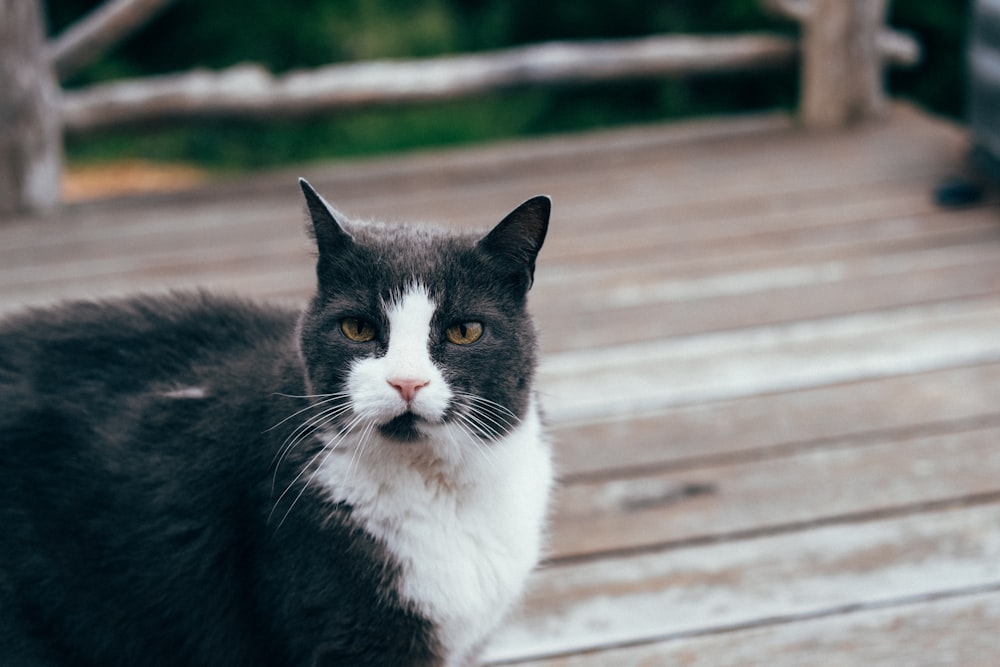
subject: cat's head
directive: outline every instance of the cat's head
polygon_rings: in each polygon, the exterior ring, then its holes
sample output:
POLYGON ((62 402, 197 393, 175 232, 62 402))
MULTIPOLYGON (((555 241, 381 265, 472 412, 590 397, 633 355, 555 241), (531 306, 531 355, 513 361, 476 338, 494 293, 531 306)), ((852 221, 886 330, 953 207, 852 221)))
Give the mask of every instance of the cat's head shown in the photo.
POLYGON ((533 281, 536 256, 545 238, 551 201, 542 195, 523 202, 486 235, 461 234, 436 228, 352 223, 346 220, 305 182, 301 180, 318 248, 318 289, 300 324, 300 342, 310 393, 331 396, 331 419, 338 430, 369 428, 389 441, 414 442, 460 432, 487 441, 503 436, 523 417, 530 404, 537 349, 535 329, 526 309, 526 295, 533 281))

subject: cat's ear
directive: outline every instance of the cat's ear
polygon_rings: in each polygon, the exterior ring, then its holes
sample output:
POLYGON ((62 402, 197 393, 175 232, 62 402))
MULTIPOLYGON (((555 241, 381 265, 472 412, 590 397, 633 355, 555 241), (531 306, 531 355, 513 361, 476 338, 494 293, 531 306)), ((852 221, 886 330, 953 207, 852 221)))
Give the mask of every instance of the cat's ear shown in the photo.
POLYGON ((527 200, 511 212, 486 236, 479 243, 479 247, 488 254, 498 259, 513 270, 513 275, 524 279, 524 290, 530 288, 533 282, 536 257, 545 239, 551 210, 551 199, 543 194, 527 200))
POLYGON ((308 211, 312 221, 315 239, 321 257, 336 252, 345 248, 353 242, 352 237, 343 228, 337 220, 337 211, 303 178, 299 178, 299 184, 305 198, 308 211))

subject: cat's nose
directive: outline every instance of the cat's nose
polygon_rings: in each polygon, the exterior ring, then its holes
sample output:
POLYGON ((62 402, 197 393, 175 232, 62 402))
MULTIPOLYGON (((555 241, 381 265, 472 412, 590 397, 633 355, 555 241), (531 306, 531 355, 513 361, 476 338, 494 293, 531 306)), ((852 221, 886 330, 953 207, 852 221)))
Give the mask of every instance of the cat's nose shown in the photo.
POLYGON ((413 401, 418 391, 429 384, 429 381, 423 379, 403 378, 401 379, 389 379, 388 383, 399 393, 403 400, 409 403, 413 401))

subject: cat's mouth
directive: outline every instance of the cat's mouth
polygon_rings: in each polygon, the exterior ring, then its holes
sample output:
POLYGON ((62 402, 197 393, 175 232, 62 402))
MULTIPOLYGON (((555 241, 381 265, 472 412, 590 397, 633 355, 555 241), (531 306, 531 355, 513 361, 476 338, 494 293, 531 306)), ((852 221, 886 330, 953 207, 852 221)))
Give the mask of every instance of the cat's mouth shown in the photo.
POLYGON ((404 442, 413 442, 423 438, 423 434, 418 430, 417 425, 420 422, 425 420, 411 411, 407 411, 383 424, 379 425, 378 429, 381 435, 389 439, 404 442))

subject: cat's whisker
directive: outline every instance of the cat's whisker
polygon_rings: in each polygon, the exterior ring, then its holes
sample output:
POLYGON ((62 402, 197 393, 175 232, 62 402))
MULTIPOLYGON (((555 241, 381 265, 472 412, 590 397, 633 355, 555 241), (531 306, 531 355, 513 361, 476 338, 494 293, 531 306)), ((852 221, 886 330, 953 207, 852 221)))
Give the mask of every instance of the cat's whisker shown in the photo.
POLYGON ((466 416, 474 417, 480 429, 489 436, 489 439, 495 440, 506 435, 512 431, 520 421, 510 410, 498 403, 475 395, 463 392, 459 395, 471 400, 464 405, 466 416))
POLYGON ((510 425, 495 419, 489 414, 473 406, 468 406, 468 411, 459 414, 466 422, 476 430, 485 435, 487 440, 494 441, 498 440, 506 435, 509 431, 510 425))
POLYGON ((360 463, 363 459, 365 450, 376 425, 375 421, 370 420, 359 438, 359 442, 352 455, 345 474, 345 479, 350 479, 354 472, 356 462, 360 463))
POLYGON ((273 462, 274 471, 272 481, 272 495, 280 467, 285 459, 297 445, 311 437, 318 431, 331 424, 344 413, 350 410, 352 406, 349 404, 332 408, 328 408, 319 414, 312 417, 304 423, 299 425, 293 433, 288 436, 280 449, 273 462))
POLYGON ((281 392, 272 392, 271 396, 278 396, 287 398, 306 399, 326 398, 346 395, 346 392, 340 392, 317 394, 303 394, 305 395, 288 394, 281 392))
POLYGON ((455 395, 465 398, 469 400, 489 407, 490 411, 496 413, 498 417, 503 414, 506 422, 508 417, 510 418, 509 425, 513 426, 520 422, 520 418, 515 413, 505 406, 499 403, 473 393, 462 391, 454 391, 455 395))
POLYGON ((345 404, 325 408, 319 413, 310 417, 296 427, 283 442, 275 458, 279 462, 294 445, 322 426, 331 422, 345 412, 351 409, 352 405, 350 402, 345 404))
POLYGON ((477 446, 482 446, 483 451, 487 452, 495 459, 497 458, 496 454, 485 442, 494 443, 497 439, 496 435, 490 432, 474 418, 469 415, 463 415, 458 422, 466 436, 477 446), (486 438, 483 437, 482 433, 486 433, 486 438))
MULTIPOLYGON (((303 465, 297 474, 275 501, 268 519, 269 523, 273 516, 274 512, 288 493, 310 469, 314 467, 318 459, 322 456, 327 455, 338 447, 358 424, 366 418, 362 414, 354 418, 342 428, 340 432, 325 443, 306 465, 303 465)), ((278 526, 279 529, 304 491, 307 484, 303 484, 298 494, 289 507, 278 526)))
MULTIPOLYGON (((323 447, 310 461, 309 465, 297 476, 296 481, 306 469, 313 468, 308 480, 302 484, 298 493, 290 504, 276 530, 280 528, 305 491, 313 482, 315 478, 321 471, 332 454, 344 441, 357 425, 366 418, 362 415, 353 419, 347 428, 329 441, 323 447), (322 455, 322 461, 316 462, 322 455)), ((362 448, 367 440, 374 423, 369 421, 359 440, 358 449, 362 448)))
POLYGON ((492 440, 494 437, 494 432, 486 425, 469 413, 463 413, 458 415, 458 419, 480 440, 492 440))
POLYGON ((483 426, 485 427, 492 439, 498 439, 508 433, 512 427, 510 423, 499 419, 493 414, 483 410, 479 409, 471 405, 467 416, 474 419, 483 426))
MULTIPOLYGON (((461 422, 456 422, 455 424, 459 430, 472 445, 482 454, 484 458, 494 471, 498 470, 497 465, 499 462, 499 458, 495 452, 487 446, 473 433, 469 429, 466 425, 461 422)), ((456 442, 461 451, 465 450, 456 442)))
POLYGON ((272 461, 272 465, 276 475, 282 463, 294 448, 311 437, 318 431, 335 422, 338 417, 348 410, 348 406, 329 408, 305 421, 297 427, 284 441, 272 461))
POLYGON ((311 404, 297 411, 265 430, 265 432, 270 432, 302 413, 307 412, 339 398, 348 398, 349 394, 345 392, 340 392, 333 394, 324 394, 312 396, 296 396, 276 393, 275 395, 292 398, 322 398, 324 399, 311 404))

